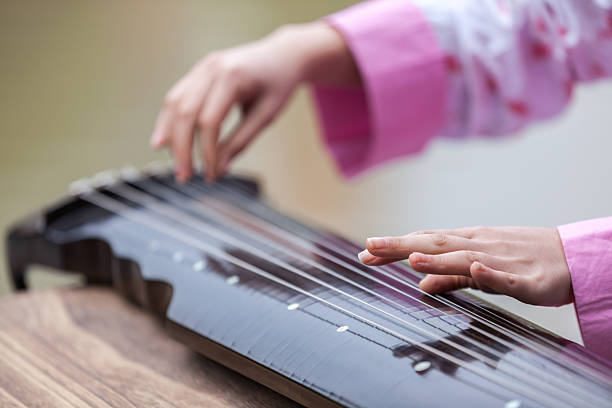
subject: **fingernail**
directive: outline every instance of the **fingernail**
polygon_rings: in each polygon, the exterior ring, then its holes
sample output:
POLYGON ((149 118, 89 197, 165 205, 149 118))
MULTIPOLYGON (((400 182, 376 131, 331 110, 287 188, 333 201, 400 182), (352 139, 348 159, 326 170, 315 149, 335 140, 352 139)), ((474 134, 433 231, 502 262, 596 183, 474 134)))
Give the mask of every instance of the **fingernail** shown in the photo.
POLYGON ((368 238, 367 241, 367 246, 373 249, 379 249, 386 248, 387 246, 387 240, 384 238, 375 237, 373 238, 368 238))
POLYGON ((183 169, 178 169, 176 170, 175 171, 175 177, 177 181, 181 184, 185 183, 189 180, 191 176, 191 172, 189 170, 183 169))
POLYGON ((362 262, 363 262, 368 258, 370 254, 369 253, 367 250, 367 249, 358 253, 358 259, 362 262))

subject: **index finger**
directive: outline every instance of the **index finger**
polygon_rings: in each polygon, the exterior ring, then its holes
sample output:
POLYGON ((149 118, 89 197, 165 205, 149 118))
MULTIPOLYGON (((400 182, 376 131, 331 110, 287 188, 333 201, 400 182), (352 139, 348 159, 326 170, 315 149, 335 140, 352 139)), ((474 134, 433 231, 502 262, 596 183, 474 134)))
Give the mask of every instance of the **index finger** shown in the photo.
POLYGON ((407 258, 412 252, 419 252, 427 254, 440 254, 450 252, 465 250, 481 250, 483 246, 482 242, 454 235, 440 234, 431 234, 413 235, 409 235, 394 237, 379 237, 367 238, 366 247, 371 254, 380 257, 407 258))
POLYGON ((172 137, 172 128, 175 116, 174 111, 188 83, 188 79, 187 76, 180 79, 170 90, 165 97, 163 105, 159 112, 151 138, 151 144, 153 148, 158 149, 169 143, 172 137))

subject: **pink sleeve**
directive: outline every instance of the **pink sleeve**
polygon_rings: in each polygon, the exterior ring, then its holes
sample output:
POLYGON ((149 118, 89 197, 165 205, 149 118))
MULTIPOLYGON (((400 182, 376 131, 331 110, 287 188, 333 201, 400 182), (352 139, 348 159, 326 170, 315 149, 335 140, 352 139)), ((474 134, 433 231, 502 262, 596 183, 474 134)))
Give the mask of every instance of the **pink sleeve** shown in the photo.
POLYGON ((589 349, 612 361, 612 348, 611 344, 612 332, 612 217, 608 217, 569 224, 558 227, 570 271, 575 301, 575 305, 585 346, 589 349))
POLYGON ((362 76, 363 88, 347 89, 316 86, 314 90, 325 140, 338 165, 345 176, 352 176, 365 169, 391 159, 420 151, 431 137, 441 130, 446 88, 446 75, 443 62, 444 54, 438 45, 435 36, 420 10, 410 1, 387 1, 365 2, 328 17, 327 21, 343 35, 348 43, 362 76))
POLYGON ((330 16, 326 20, 344 36, 360 71, 363 87, 352 89, 315 86, 314 91, 325 140, 339 167, 347 177, 391 159, 418 152, 436 135, 457 138, 513 134, 528 124, 554 116, 563 110, 570 100, 574 84, 612 76, 612 3, 599 0, 578 0, 495 2, 488 0, 470 0, 455 8, 453 0, 380 0, 364 2, 330 16))

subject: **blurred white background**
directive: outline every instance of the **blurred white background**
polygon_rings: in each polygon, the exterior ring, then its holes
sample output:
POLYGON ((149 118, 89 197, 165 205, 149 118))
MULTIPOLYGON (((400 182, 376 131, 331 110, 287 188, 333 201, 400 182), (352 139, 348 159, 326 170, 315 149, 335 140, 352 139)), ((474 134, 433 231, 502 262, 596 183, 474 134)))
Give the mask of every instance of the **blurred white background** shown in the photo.
MULTIPOLYGON (((62 196, 69 181, 130 162, 139 166, 168 155, 149 151, 148 140, 160 102, 167 89, 202 56, 213 49, 234 45, 260 37, 285 22, 308 21, 347 6, 351 1, 286 2, 281 0, 216 2, 209 1, 89 2, 66 0, 58 2, 4 0, 0 5, 0 85, 3 93, 0 99, 0 228, 4 229, 12 222, 62 196)), ((612 172, 610 122, 612 83, 599 83, 580 87, 569 110, 553 121, 541 124, 515 136, 497 141, 474 140, 462 143, 436 140, 422 155, 388 164, 351 181, 341 179, 320 141, 318 126, 308 89, 300 89, 280 119, 266 131, 236 163, 234 171, 256 175, 263 183, 267 198, 281 209, 297 217, 331 229, 361 243, 367 236, 401 234, 420 229, 445 228, 478 225, 533 225, 550 226, 612 214, 612 191, 608 178, 612 172)), ((487 296, 491 300, 572 340, 580 339, 573 307, 549 308, 532 307, 498 296, 487 296)), ((34 287, 44 287, 64 281, 46 276, 34 279, 34 287)), ((0 269, 0 294, 9 292, 5 269, 0 269)))

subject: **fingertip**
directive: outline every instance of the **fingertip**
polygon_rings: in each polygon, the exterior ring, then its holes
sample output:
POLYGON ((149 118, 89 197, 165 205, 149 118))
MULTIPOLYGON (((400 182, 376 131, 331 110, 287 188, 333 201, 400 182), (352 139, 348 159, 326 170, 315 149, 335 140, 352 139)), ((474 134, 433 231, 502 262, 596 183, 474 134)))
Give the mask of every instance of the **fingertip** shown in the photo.
POLYGON ((205 175, 205 180, 207 184, 212 184, 216 181, 217 177, 216 176, 216 172, 212 169, 208 169, 205 175))
POLYGON ((419 283, 419 288, 423 291, 429 294, 436 294, 441 292, 436 288, 440 285, 436 285, 436 278, 440 278, 433 275, 426 275, 419 283))
POLYGON ((221 166, 221 174, 225 174, 229 172, 230 162, 228 161, 221 166))
POLYGON ((193 170, 189 167, 178 167, 175 171, 175 179, 178 183, 183 184, 189 181, 193 175, 193 170))
POLYGON ((429 293, 428 288, 427 281, 426 283, 427 277, 427 275, 425 278, 421 279, 421 280, 418 285, 420 289, 424 291, 429 293))
POLYGON ((155 135, 151 138, 150 142, 150 146, 155 150, 156 150, 160 149, 165 143, 163 138, 159 136, 155 136, 155 135))
POLYGON ((470 272, 475 272, 484 271, 485 269, 484 265, 477 261, 476 261, 472 263, 470 267, 470 272))
POLYGON ((151 146, 155 146, 157 141, 160 137, 161 135, 161 131, 160 127, 156 124, 156 125, 153 130, 153 131, 149 140, 151 146))
POLYGON ((175 174, 175 181, 179 184, 183 184, 186 182, 186 178, 182 173, 178 172, 176 173, 175 174))
POLYGON ((483 264, 479 262, 473 262, 470 268, 470 277, 475 281, 480 283, 485 284, 496 278, 496 276, 490 268, 483 264))
POLYGON ((222 175, 228 172, 229 168, 230 162, 229 158, 225 157, 223 157, 219 162, 218 170, 218 174, 222 175))
POLYGON ((364 249, 364 250, 358 253, 358 258, 362 263, 367 264, 373 260, 374 258, 369 252, 367 249, 364 249))
POLYGON ((408 260, 411 266, 416 269, 420 267, 425 266, 428 262, 430 258, 426 255, 421 253, 414 252, 409 255, 408 260))

